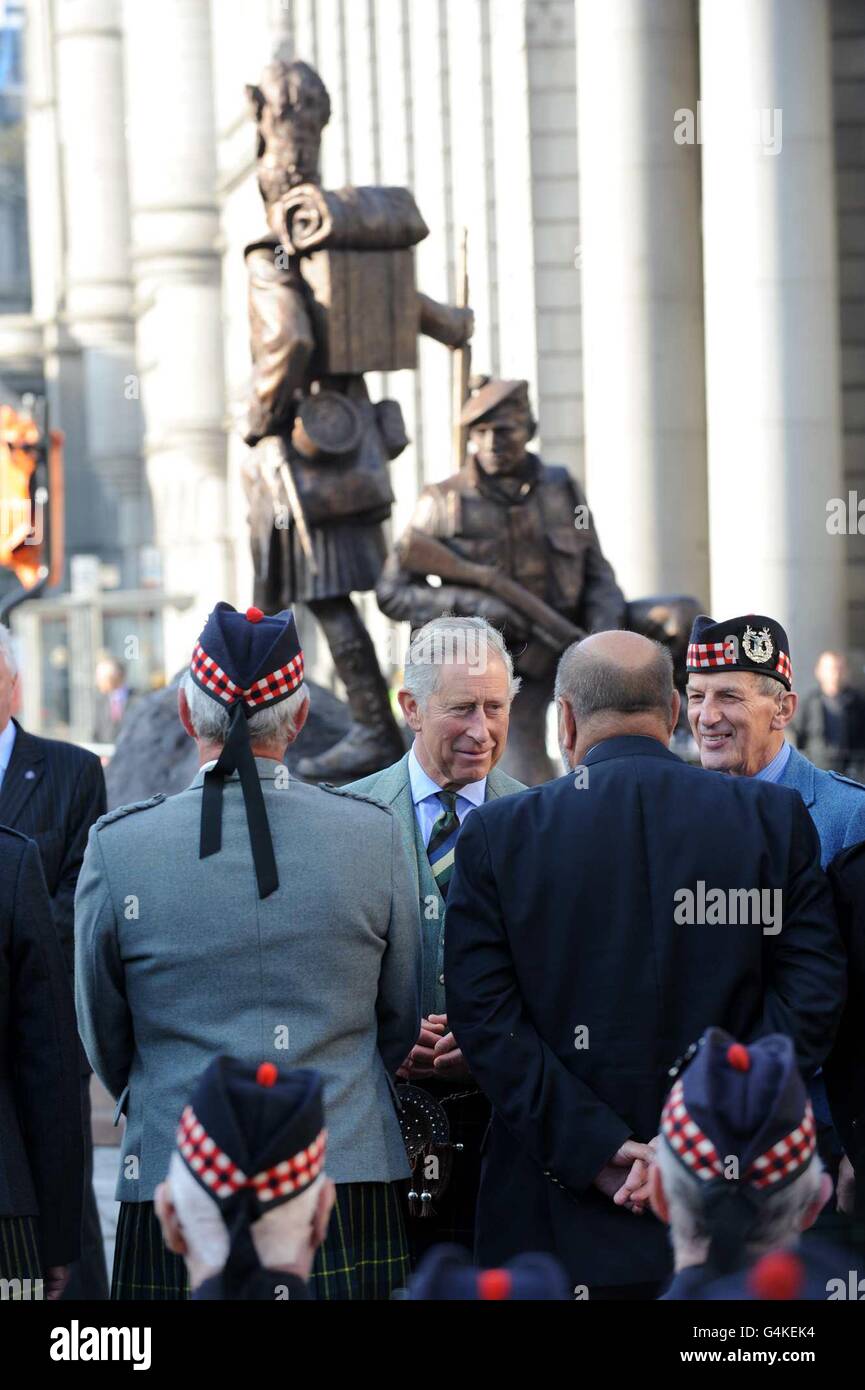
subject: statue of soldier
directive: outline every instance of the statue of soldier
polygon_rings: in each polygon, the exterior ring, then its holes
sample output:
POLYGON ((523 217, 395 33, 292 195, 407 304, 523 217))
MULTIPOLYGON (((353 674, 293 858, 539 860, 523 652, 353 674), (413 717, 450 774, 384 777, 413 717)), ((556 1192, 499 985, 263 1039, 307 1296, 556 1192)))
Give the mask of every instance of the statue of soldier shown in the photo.
POLYGON ((258 128, 258 180, 270 231, 246 248, 254 379, 245 440, 253 449, 244 468, 255 570, 255 605, 269 613, 299 602, 306 604, 326 634, 335 668, 346 689, 352 720, 347 736, 319 757, 300 760, 297 771, 305 778, 343 781, 375 771, 400 757, 405 750, 371 638, 350 594, 373 590, 387 553, 382 529, 394 503, 387 466, 409 443, 397 401, 371 403, 362 373, 416 367, 419 331, 455 349, 464 346, 473 331, 472 311, 439 304, 416 292, 412 248, 428 231, 408 190, 385 188, 322 189, 318 165, 321 135, 332 113, 328 93, 318 74, 305 63, 277 60, 266 67, 258 86, 247 87, 258 128))
POLYGON ((387 616, 419 626, 444 611, 483 617, 502 631, 523 685, 513 705, 506 762, 509 774, 530 785, 557 775, 545 750, 545 725, 559 654, 585 633, 626 626, 626 600, 602 551, 583 492, 565 467, 545 465, 527 446, 536 431, 526 382, 475 378, 460 421, 468 431, 468 458, 458 473, 422 491, 407 533, 387 561, 376 588, 378 603, 387 616), (430 574, 440 577, 440 587, 429 584, 430 574))

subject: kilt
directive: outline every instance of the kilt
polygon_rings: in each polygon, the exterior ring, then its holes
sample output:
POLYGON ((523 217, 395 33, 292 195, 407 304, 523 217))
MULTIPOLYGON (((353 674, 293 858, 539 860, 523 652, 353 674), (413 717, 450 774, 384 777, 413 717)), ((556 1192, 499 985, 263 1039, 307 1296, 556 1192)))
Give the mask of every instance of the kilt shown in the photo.
POLYGON ((296 602, 344 596, 354 592, 367 592, 375 587, 387 554, 383 528, 379 522, 368 523, 349 520, 326 525, 309 527, 310 539, 318 570, 318 574, 312 574, 294 522, 284 529, 274 529, 272 544, 272 573, 279 576, 279 593, 268 594, 269 600, 289 607, 296 602))
POLYGON ((42 1263, 39 1250, 38 1239, 39 1224, 36 1216, 0 1216, 0 1279, 37 1280, 43 1277, 42 1263))
POLYGON ((120 1202, 110 1298, 117 1301, 176 1301, 190 1298, 185 1260, 171 1252, 165 1246, 152 1202, 120 1202))
MULTIPOLYGON (((317 1252, 308 1287, 311 1300, 388 1300, 393 1290, 405 1286, 409 1270, 408 1250, 397 1183, 352 1183, 336 1185, 336 1199, 326 1239, 317 1252)), ((166 1249, 152 1202, 120 1203, 111 1294, 112 1300, 127 1301, 181 1300, 189 1297, 185 1261, 166 1249)))

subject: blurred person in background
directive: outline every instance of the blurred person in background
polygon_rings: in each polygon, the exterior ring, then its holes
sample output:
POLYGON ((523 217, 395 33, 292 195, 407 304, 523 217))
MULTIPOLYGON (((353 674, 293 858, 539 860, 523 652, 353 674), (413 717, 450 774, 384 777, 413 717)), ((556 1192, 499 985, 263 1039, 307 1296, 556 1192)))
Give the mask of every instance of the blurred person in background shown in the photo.
POLYGON ((865 693, 851 685, 848 664, 844 654, 826 650, 820 655, 815 668, 817 684, 803 699, 795 727, 798 748, 820 768, 847 774, 861 780, 865 771, 865 693))
POLYGON ((116 742, 118 731, 129 702, 130 693, 123 664, 111 655, 104 655, 97 663, 93 677, 97 693, 94 716, 94 742, 112 744, 116 742))

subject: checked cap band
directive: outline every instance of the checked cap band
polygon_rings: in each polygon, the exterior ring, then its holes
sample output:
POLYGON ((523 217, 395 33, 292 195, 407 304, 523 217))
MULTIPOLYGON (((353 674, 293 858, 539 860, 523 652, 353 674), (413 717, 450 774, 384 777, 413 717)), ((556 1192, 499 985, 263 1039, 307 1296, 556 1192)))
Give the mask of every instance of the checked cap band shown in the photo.
POLYGON ((265 899, 278 888, 279 880, 261 784, 250 744, 247 721, 260 710, 274 706, 294 694, 304 682, 304 662, 293 614, 287 610, 271 617, 254 607, 240 614, 230 604, 219 602, 210 615, 194 649, 190 665, 191 678, 200 689, 230 712, 229 730, 216 765, 204 774, 199 855, 202 860, 222 850, 222 802, 225 779, 238 772, 245 804, 252 856, 260 898, 265 899))

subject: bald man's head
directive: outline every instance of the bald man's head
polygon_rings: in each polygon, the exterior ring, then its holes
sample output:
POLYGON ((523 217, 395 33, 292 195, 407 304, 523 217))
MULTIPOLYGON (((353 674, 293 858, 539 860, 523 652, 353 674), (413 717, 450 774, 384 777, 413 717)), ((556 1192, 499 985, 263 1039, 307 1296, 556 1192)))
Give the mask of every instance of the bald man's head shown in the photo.
POLYGON ((678 717, 679 701, 674 687, 672 656, 667 648, 636 633, 617 630, 595 634, 570 647, 561 658, 556 679, 555 695, 560 707, 560 738, 565 763, 571 763, 571 755, 584 753, 592 743, 618 734, 639 733, 667 740, 678 717))

